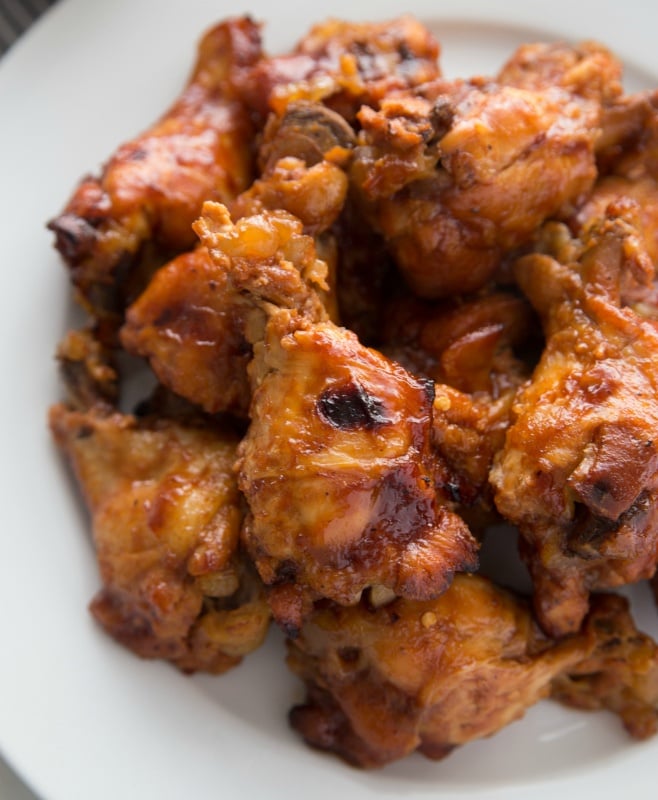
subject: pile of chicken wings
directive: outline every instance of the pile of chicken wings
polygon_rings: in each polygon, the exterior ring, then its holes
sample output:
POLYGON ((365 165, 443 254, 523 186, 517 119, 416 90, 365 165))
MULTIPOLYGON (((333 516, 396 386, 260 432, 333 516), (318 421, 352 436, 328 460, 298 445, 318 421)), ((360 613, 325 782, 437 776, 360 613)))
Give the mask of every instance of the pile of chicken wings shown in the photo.
POLYGON ((260 646, 272 621, 286 634, 289 667, 306 685, 306 699, 290 711, 290 722, 310 744, 362 767, 379 767, 416 750, 437 760, 471 739, 491 735, 547 695, 574 706, 613 710, 633 737, 646 738, 658 730, 658 645, 635 627, 628 601, 614 589, 655 578, 658 557, 658 92, 624 93, 619 60, 599 43, 522 45, 496 75, 447 80, 440 71, 440 46, 428 28, 410 16, 366 25, 331 19, 316 26, 285 56, 264 53, 261 26, 244 16, 225 20, 202 36, 191 78, 174 104, 151 128, 118 148, 97 176, 85 177, 49 226, 89 324, 67 333, 57 350, 67 398, 50 409, 50 428, 76 477, 90 515, 102 584, 90 610, 107 633, 142 657, 167 659, 184 671, 225 672, 260 646), (518 550, 533 585, 527 596, 480 570, 480 546, 495 550, 503 523, 518 530, 518 550), (144 389, 137 407, 126 408, 126 387, 138 372, 144 389))

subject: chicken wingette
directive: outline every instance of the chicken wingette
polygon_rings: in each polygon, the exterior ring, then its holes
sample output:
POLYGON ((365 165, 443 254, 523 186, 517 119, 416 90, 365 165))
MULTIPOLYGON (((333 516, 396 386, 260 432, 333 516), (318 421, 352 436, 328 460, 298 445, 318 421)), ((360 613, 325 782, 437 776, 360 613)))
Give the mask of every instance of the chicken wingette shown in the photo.
POLYGON ((609 709, 619 714, 631 734, 641 739, 654 732, 658 721, 658 646, 637 631, 622 598, 601 596, 579 634, 555 642, 545 636, 535 622, 526 602, 479 576, 457 575, 447 592, 435 600, 421 601, 400 598, 378 608, 364 602, 349 609, 335 605, 320 608, 307 620, 298 639, 289 641, 288 666, 307 684, 306 702, 291 709, 290 721, 311 746, 334 752, 360 767, 379 767, 417 750, 433 760, 443 758, 458 746, 492 734, 522 716, 530 706, 550 694, 573 706, 609 709))
POLYGON ((185 671, 225 672, 262 643, 271 616, 260 581, 239 548, 239 532, 244 512, 233 469, 238 436, 228 428, 193 414, 172 417, 155 411, 141 417, 120 412, 113 404, 113 370, 90 333, 71 332, 60 347, 59 357, 68 379, 70 400, 51 407, 50 424, 55 440, 70 463, 89 512, 102 587, 91 603, 92 614, 110 635, 142 657, 167 659, 185 671))

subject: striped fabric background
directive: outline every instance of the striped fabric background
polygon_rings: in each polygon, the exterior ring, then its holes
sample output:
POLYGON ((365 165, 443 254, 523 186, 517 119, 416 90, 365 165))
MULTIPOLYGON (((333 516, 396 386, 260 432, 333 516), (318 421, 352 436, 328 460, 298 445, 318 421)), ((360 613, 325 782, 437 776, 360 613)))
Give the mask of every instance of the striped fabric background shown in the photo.
POLYGON ((0 57, 9 48, 30 25, 34 21, 51 5, 57 0, 0 0, 0 57))

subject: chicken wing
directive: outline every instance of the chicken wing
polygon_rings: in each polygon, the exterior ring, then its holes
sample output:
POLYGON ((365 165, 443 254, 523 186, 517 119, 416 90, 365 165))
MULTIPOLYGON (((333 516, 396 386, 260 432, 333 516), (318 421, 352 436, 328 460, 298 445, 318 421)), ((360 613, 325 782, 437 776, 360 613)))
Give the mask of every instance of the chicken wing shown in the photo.
MULTIPOLYGON (((120 332, 121 343, 130 352, 147 358, 161 383, 210 413, 225 411, 246 417, 250 401, 250 392, 246 369, 251 357, 251 348, 245 336, 245 306, 227 280, 225 269, 213 263, 205 247, 178 257, 157 272, 143 293, 127 310, 125 323, 120 332)), ((343 207, 347 190, 347 178, 340 165, 349 155, 354 134, 341 117, 321 106, 306 104, 292 104, 281 118, 272 118, 266 127, 261 148, 262 175, 233 203, 233 214, 239 217, 268 209, 284 209, 296 214, 303 222, 305 231, 319 239, 331 226, 343 207)), ((333 317, 337 316, 334 290, 323 292, 323 299, 333 317)), ((332 248, 325 241, 324 252, 332 248)))
POLYGON ((108 392, 104 389, 95 403, 88 405, 94 386, 112 385, 112 369, 89 374, 85 363, 97 363, 95 342, 87 335, 74 334, 59 348, 68 376, 76 375, 72 390, 73 404, 58 404, 51 409, 50 426, 56 441, 68 457, 92 519, 93 534, 103 587, 91 603, 92 614, 110 635, 142 657, 168 659, 184 671, 204 670, 220 674, 236 664, 263 641, 270 615, 259 580, 238 549, 238 537, 244 511, 232 469, 238 439, 234 433, 208 420, 172 419, 160 414, 142 418, 121 413, 106 401, 108 392))
POLYGON ((212 258, 225 265, 236 288, 253 301, 259 323, 251 325, 255 354, 250 370, 253 386, 250 427, 238 450, 238 479, 250 509, 243 531, 245 544, 263 580, 271 587, 270 598, 275 618, 290 634, 297 630, 310 601, 324 596, 343 604, 355 604, 366 587, 381 586, 407 597, 433 597, 444 591, 456 571, 474 569, 477 563, 475 539, 436 487, 442 467, 431 450, 433 384, 413 377, 400 366, 360 344, 354 334, 330 322, 314 288, 324 277, 323 264, 318 263, 311 238, 303 236, 301 222, 282 212, 263 214, 233 223, 224 207, 209 202, 195 227, 212 258))
POLYGON ((364 104, 375 106, 387 93, 422 84, 439 76, 438 58, 439 46, 432 34, 412 16, 403 16, 391 21, 365 24, 332 19, 313 27, 289 54, 260 60, 242 76, 241 89, 253 110, 264 120, 271 109, 280 114, 288 103, 301 100, 321 101, 351 122, 359 108, 364 104))
POLYGON ((595 41, 585 41, 575 45, 558 40, 557 42, 538 42, 521 45, 499 71, 497 79, 501 84, 538 91, 551 87, 558 87, 578 96, 591 99, 607 107, 618 103, 622 95, 622 64, 608 48, 595 41))
POLYGON ((519 260, 516 271, 518 283, 543 320, 547 343, 530 384, 519 393, 514 405, 514 420, 491 474, 497 506, 502 515, 519 527, 523 540, 523 550, 534 580, 536 610, 546 631, 557 636, 576 631, 588 609, 588 593, 652 576, 658 557, 658 328, 620 302, 625 288, 633 281, 646 282, 654 271, 634 227, 622 218, 610 220, 583 244, 577 260, 561 263, 549 254, 532 254, 519 260))
POLYGON ((363 108, 357 116, 362 128, 351 174, 352 180, 376 229, 385 237, 411 289, 423 297, 438 297, 474 291, 487 283, 500 263, 503 253, 529 242, 537 226, 550 217, 567 212, 590 190, 596 177, 595 148, 602 117, 601 79, 582 68, 578 73, 582 80, 562 76, 571 66, 558 58, 548 85, 542 73, 535 82, 524 79, 518 87, 511 82, 512 67, 497 81, 438 81, 410 92, 385 97, 377 109, 363 108))
POLYGON ((640 738, 650 734, 658 709, 658 646, 637 632, 621 598, 602 598, 579 635, 556 642, 547 639, 534 622, 525 602, 480 576, 459 575, 440 598, 425 602, 399 598, 379 609, 363 604, 348 608, 333 605, 316 609, 297 639, 289 642, 288 666, 307 684, 306 703, 291 709, 290 721, 311 746, 336 753, 346 760, 361 767, 378 767, 416 750, 431 758, 440 759, 456 747, 491 734, 522 716, 528 707, 552 693, 565 702, 591 708, 606 707, 620 714, 631 734, 640 738), (621 658, 626 658, 638 667, 636 674, 621 658))
POLYGON ((238 72, 261 57, 259 29, 248 17, 226 21, 209 31, 200 42, 197 62, 186 89, 165 115, 141 135, 121 146, 105 165, 100 176, 83 179, 61 214, 49 223, 57 247, 71 271, 72 280, 83 305, 108 329, 111 338, 126 303, 144 287, 141 279, 132 285, 146 243, 165 254, 187 250, 196 242, 190 225, 199 214, 203 200, 214 198, 229 201, 249 185, 252 173, 252 126, 249 115, 232 86, 238 72))

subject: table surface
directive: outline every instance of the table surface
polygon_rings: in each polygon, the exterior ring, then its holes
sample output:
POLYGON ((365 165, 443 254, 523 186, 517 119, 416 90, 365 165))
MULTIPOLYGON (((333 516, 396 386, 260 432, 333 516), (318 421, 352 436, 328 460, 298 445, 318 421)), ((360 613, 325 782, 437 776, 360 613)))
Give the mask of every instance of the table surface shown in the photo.
POLYGON ((37 796, 20 780, 0 756, 0 797, 4 800, 38 800, 37 796))

